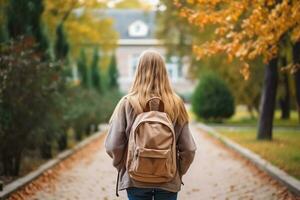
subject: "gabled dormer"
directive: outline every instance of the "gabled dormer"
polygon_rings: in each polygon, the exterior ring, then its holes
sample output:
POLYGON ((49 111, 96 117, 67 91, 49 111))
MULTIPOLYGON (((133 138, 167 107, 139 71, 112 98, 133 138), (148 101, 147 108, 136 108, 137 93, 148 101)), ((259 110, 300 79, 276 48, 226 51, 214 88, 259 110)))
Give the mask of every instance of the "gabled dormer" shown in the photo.
POLYGON ((128 30, 129 37, 145 37, 147 36, 149 31, 149 26, 148 28, 147 24, 140 20, 137 20, 135 21, 129 25, 128 30))

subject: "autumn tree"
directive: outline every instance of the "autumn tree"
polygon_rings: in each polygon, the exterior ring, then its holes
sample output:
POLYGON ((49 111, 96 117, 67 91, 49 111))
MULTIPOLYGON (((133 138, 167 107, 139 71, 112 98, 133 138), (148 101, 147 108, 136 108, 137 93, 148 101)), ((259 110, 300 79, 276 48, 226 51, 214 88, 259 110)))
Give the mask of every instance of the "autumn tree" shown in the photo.
MULTIPOLYGON (((179 14, 180 10, 177 9, 172 0, 162 0, 158 6, 157 19, 157 25, 156 34, 158 38, 164 41, 164 45, 167 49, 167 57, 174 56, 178 57, 179 70, 179 74, 181 72, 182 62, 183 58, 186 58, 190 64, 191 67, 196 66, 195 57, 192 53, 192 43, 198 43, 201 41, 203 41, 208 34, 204 33, 200 33, 200 37, 198 29, 193 26, 186 26, 186 20, 180 17, 179 14)), ((199 77, 195 73, 191 73, 196 76, 192 77, 194 78, 199 77)))
MULTIPOLYGON (((247 106, 248 110, 252 117, 256 116, 258 112, 258 106, 262 83, 261 79, 261 68, 260 59, 256 59, 248 64, 254 67, 252 69, 254 72, 248 81, 243 81, 243 76, 238 76, 240 63, 238 62, 227 63, 225 55, 217 55, 213 57, 206 57, 200 60, 196 59, 196 55, 193 52, 193 45, 205 42, 214 38, 214 31, 212 27, 209 27, 201 32, 197 26, 193 25, 188 26, 186 19, 179 16, 180 12, 172 0, 162 0, 158 6, 157 19, 158 22, 157 35, 159 39, 163 40, 165 46, 167 50, 167 55, 178 56, 179 65, 183 65, 180 61, 184 59, 189 65, 189 77, 197 80, 198 76, 208 70, 212 70, 220 75, 227 83, 231 90, 237 104, 243 104, 247 106), (249 91, 246 93, 243 91, 249 91)), ((188 5, 187 1, 182 4, 188 5)))
POLYGON ((71 0, 59 1, 45 0, 45 10, 43 13, 43 19, 49 31, 49 35, 50 35, 52 39, 56 37, 55 34, 57 26, 63 26, 66 35, 67 35, 70 47, 70 52, 73 57, 78 57, 76 55, 80 53, 79 49, 84 45, 88 45, 93 44, 101 45, 102 51, 108 51, 112 50, 116 47, 116 43, 118 36, 116 32, 113 28, 113 20, 103 16, 105 15, 101 12, 101 8, 105 8, 106 4, 105 0, 102 2, 95 0, 84 1, 76 0, 71 0))
MULTIPOLYGON (((236 1, 216 0, 212 1, 208 0, 195 0, 188 1, 188 5, 184 5, 179 1, 175 0, 175 4, 180 10, 180 15, 193 25, 198 26, 200 30, 209 27, 214 26, 215 38, 202 44, 197 44, 193 46, 193 50, 199 59, 219 53, 223 53, 227 55, 229 61, 236 59, 241 63, 242 67, 240 71, 243 75, 245 79, 248 79, 250 74, 250 67, 248 62, 258 57, 263 57, 266 64, 265 71, 264 86, 261 99, 260 108, 260 115, 257 138, 260 139, 272 139, 272 131, 275 103, 278 78, 277 65, 279 51, 282 38, 287 35, 295 45, 300 40, 300 11, 300 2, 296 0, 283 0, 279 2, 274 0, 256 1, 236 1)), ((293 72, 297 70, 298 66, 295 61, 287 67, 293 72)), ((297 83, 295 87, 299 87, 297 83)))

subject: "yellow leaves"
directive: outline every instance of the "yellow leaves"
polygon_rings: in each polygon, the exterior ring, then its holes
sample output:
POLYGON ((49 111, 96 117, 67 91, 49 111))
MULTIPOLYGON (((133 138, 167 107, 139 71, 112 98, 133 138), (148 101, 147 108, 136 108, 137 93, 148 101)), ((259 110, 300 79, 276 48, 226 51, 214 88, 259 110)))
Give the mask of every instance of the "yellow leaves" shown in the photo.
POLYGON ((267 0, 266 3, 267 6, 272 6, 277 2, 274 0, 267 0))
POLYGON ((297 24, 291 33, 291 38, 293 42, 299 41, 300 39, 300 23, 298 24, 297 24))
POLYGON ((248 49, 247 49, 245 44, 241 44, 239 49, 238 50, 234 55, 235 55, 235 57, 239 58, 240 57, 244 58, 247 54, 248 53, 248 49))
POLYGON ((249 80, 250 76, 250 68, 249 64, 244 62, 242 65, 242 69, 241 67, 240 72, 243 76, 244 80, 249 80))
POLYGON ((228 27, 218 27, 220 28, 216 28, 215 33, 215 34, 220 36, 224 36, 226 33, 227 32, 229 31, 228 27))
MULTIPOLYGON (((300 17, 300 4, 299 3, 295 3, 294 1, 294 6, 292 6, 290 16, 291 14, 291 17, 295 19, 299 19, 300 17)), ((299 23, 299 20, 298 21, 299 23)))
POLYGON ((183 8, 182 10, 181 8, 180 14, 179 12, 180 17, 187 18, 190 14, 189 15, 189 10, 187 8, 183 8))
MULTIPOLYGON (((174 0, 173 3, 175 7, 180 8, 181 8, 182 5, 179 0, 174 0)), ((184 9, 183 7, 182 9, 184 9)))
MULTIPOLYGON (((181 16, 188 19, 191 24, 202 28, 215 26, 215 40, 209 41, 201 45, 196 45, 193 49, 198 58, 200 59, 206 56, 211 56, 220 53, 227 53, 229 63, 235 58, 237 58, 245 63, 258 57, 262 56, 265 62, 267 62, 276 56, 279 51, 278 47, 283 35, 288 33, 293 41, 300 41, 300 0, 283 0, 279 2, 275 0, 255 0, 251 1, 245 0, 238 1, 222 0, 195 0, 191 2, 196 6, 187 8, 181 6, 181 9, 185 11, 181 16)), ((249 73, 249 65, 243 64, 241 72, 246 80, 249 73)))
POLYGON ((233 54, 229 54, 231 53, 227 54, 227 59, 228 63, 231 63, 233 60, 233 54))
POLYGON ((201 45, 202 46, 197 45, 193 45, 193 51, 195 54, 197 58, 197 59, 201 59, 205 56, 210 56, 219 53, 224 52, 225 49, 222 43, 222 40, 218 40, 220 41, 215 41, 207 42, 201 45))
POLYGON ((104 6, 107 0, 102 1, 96 0, 51 0, 45 0, 45 10, 43 14, 43 19, 46 24, 49 31, 51 37, 54 41, 55 37, 56 28, 58 24, 63 23, 64 25, 64 30, 68 38, 68 42, 70 43, 71 47, 71 54, 76 56, 79 50, 81 45, 101 44, 102 51, 107 51, 111 50, 116 47, 117 40, 118 36, 114 30, 112 20, 103 17, 98 9, 104 6), (97 15, 93 13, 96 9, 97 15))
POLYGON ((258 55, 257 50, 254 50, 249 53, 247 58, 250 60, 254 60, 257 56, 258 58, 258 55))
POLYGON ((192 4, 196 3, 195 2, 195 0, 187 0, 187 3, 192 4))
POLYGON ((285 72, 290 72, 292 74, 296 73, 299 69, 300 71, 300 64, 296 63, 298 64, 290 63, 292 64, 288 64, 287 66, 284 66, 280 68, 280 71, 285 72))

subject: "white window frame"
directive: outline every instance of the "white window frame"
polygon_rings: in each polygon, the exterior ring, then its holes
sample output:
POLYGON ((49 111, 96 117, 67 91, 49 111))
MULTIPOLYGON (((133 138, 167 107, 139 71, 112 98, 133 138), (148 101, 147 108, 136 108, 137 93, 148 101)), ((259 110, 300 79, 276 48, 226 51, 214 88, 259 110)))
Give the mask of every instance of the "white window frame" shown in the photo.
POLYGON ((173 63, 167 62, 166 65, 166 67, 168 74, 169 77, 172 82, 176 82, 178 79, 178 65, 177 63, 173 63))

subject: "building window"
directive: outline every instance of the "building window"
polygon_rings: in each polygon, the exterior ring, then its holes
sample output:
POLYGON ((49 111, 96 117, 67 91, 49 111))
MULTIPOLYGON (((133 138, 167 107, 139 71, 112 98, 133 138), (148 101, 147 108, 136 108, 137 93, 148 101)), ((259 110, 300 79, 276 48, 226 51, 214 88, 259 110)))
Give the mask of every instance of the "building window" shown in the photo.
POLYGON ((179 59, 177 56, 172 56, 168 58, 166 62, 166 66, 169 74, 170 80, 174 82, 177 81, 177 80, 179 76, 179 69, 178 71, 179 65, 178 67, 179 61, 178 63, 179 59))
POLYGON ((166 65, 167 70, 169 77, 171 81, 176 82, 178 78, 178 67, 177 63, 173 63, 167 62, 166 65))
POLYGON ((132 77, 136 74, 135 73, 138 63, 139 55, 141 54, 133 54, 129 60, 130 72, 130 77, 132 77))

